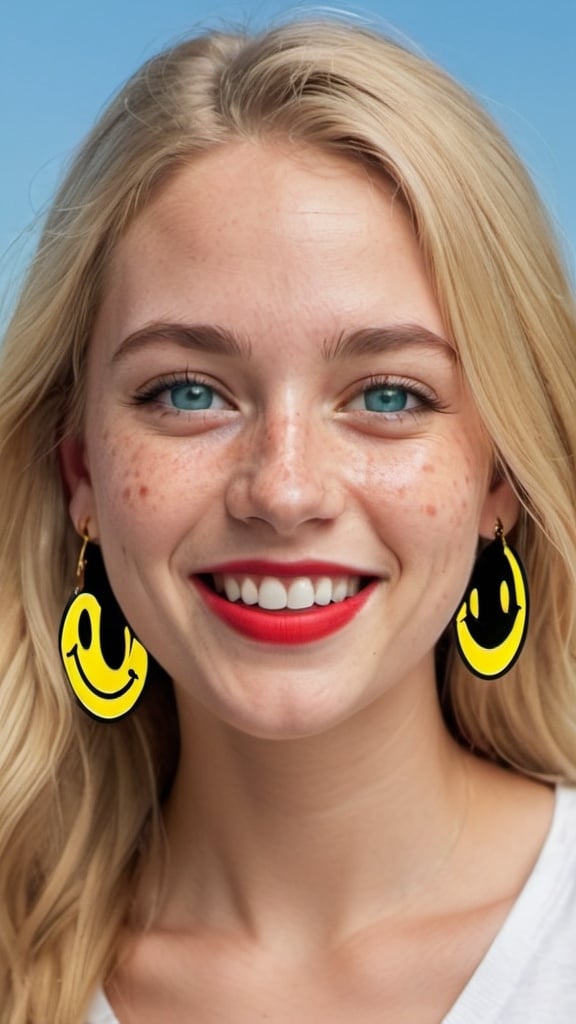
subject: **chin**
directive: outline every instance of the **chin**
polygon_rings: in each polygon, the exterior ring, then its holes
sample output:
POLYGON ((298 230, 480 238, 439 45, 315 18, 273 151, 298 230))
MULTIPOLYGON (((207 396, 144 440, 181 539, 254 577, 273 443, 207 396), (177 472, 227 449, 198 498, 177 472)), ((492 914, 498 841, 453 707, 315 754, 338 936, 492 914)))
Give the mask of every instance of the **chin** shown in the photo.
MULTIPOLYGON (((254 683, 245 689, 237 683, 233 690, 215 693, 213 689, 199 697, 202 707, 202 718, 209 716, 214 723, 219 722, 244 734, 262 740, 291 740, 302 739, 326 733, 357 712, 359 708, 351 701, 350 692, 341 694, 339 699, 334 689, 334 680, 314 685, 313 679, 300 678, 297 685, 290 679, 279 680, 277 676, 272 683, 268 676, 265 686, 254 687, 254 683)), ((179 687, 176 686, 177 701, 179 687)))

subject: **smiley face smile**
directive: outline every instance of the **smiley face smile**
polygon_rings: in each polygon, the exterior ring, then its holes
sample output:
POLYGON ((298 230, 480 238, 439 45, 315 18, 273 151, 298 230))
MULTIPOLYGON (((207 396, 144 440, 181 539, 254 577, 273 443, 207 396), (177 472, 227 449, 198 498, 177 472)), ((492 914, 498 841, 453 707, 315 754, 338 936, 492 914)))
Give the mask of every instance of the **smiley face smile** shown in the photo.
POLYGON ((88 592, 80 592, 73 597, 63 618, 60 637, 60 651, 64 667, 74 693, 84 709, 96 718, 112 720, 120 718, 129 712, 142 693, 146 678, 148 658, 146 650, 125 626, 123 638, 124 650, 121 665, 112 668, 104 656, 101 643, 101 626, 102 610, 96 597, 88 592))
POLYGON ((78 644, 75 644, 73 648, 67 653, 66 657, 70 658, 74 658, 76 668, 82 680, 88 689, 95 695, 103 699, 110 700, 122 697, 138 682, 138 675, 131 667, 128 671, 128 680, 125 686, 114 692, 107 693, 96 687, 92 684, 84 672, 78 652, 78 644))

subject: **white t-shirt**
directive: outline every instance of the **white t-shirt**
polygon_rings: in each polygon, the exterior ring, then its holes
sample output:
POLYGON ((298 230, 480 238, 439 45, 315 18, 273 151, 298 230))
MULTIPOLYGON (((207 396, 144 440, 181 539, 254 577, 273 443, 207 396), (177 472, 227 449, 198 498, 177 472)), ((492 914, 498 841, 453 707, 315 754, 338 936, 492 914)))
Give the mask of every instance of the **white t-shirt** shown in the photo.
MULTIPOLYGON (((442 1024, 576 1024, 576 788, 558 787, 556 794, 556 804, 551 828, 533 870, 501 929, 475 972, 442 1024)), ((86 1024, 119 1024, 103 993, 98 991, 86 1024)))

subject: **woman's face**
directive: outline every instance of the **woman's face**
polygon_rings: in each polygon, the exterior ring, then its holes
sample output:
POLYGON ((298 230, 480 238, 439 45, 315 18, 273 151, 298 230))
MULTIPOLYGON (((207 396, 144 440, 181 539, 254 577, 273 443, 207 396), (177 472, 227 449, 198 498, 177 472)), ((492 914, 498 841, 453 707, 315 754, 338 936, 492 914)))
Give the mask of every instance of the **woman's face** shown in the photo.
POLYGON ((62 457, 75 525, 89 520, 90 534, 100 542, 112 585, 134 631, 174 679, 179 701, 196 701, 225 721, 257 736, 295 736, 319 732, 410 681, 433 680, 433 646, 452 616, 467 583, 480 532, 490 537, 497 515, 510 527, 514 501, 505 483, 490 488, 491 466, 487 442, 440 315, 408 218, 389 188, 352 163, 316 152, 240 143, 215 151, 182 170, 131 227, 115 251, 90 349, 84 437, 64 443, 62 457))

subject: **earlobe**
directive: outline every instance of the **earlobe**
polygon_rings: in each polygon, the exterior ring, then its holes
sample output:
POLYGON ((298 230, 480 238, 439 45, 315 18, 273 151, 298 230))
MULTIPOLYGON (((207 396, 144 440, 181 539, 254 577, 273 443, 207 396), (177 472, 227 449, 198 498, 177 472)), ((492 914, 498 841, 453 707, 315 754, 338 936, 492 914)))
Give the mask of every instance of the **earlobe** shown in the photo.
POLYGON ((493 539, 494 535, 495 524, 499 520, 503 525, 505 533, 509 533, 518 521, 520 514, 520 502, 509 480, 500 474, 491 485, 486 496, 480 519, 480 536, 486 539, 493 539))
POLYGON ((98 532, 96 509, 90 473, 87 463, 85 447, 82 438, 69 436, 61 442, 59 449, 59 459, 62 477, 69 497, 69 513, 75 528, 79 529, 79 524, 90 523, 90 536, 92 540, 96 539, 98 532))

